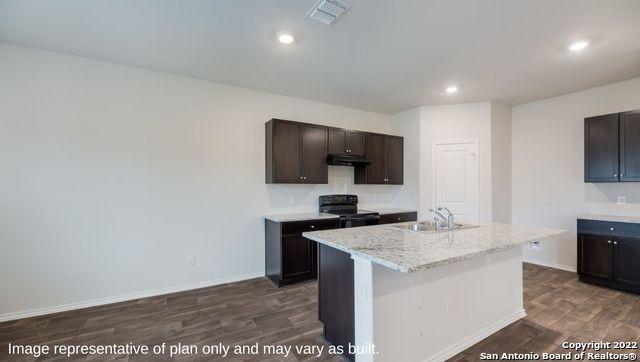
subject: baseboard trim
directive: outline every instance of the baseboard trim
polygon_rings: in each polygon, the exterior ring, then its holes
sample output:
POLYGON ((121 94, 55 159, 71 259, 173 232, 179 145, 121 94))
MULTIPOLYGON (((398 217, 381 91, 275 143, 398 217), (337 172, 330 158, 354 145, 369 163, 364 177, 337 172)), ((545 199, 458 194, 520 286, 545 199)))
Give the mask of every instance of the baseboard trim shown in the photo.
POLYGON ((71 303, 56 306, 33 309, 23 311, 8 313, 0 315, 0 322, 3 322, 32 317, 97 306, 121 302, 179 292, 208 287, 261 277, 265 275, 263 271, 206 281, 186 284, 165 288, 125 294, 116 296, 71 303))
POLYGON ((576 273, 577 272, 577 268, 576 267, 568 266, 551 262, 530 258, 525 257, 523 261, 527 263, 543 266, 551 268, 563 270, 576 273))
POLYGON ((445 361, 463 351, 512 323, 525 317, 526 313, 524 309, 522 309, 502 319, 491 325, 486 327, 462 340, 455 344, 448 347, 442 351, 431 357, 425 360, 432 362, 438 362, 445 361))

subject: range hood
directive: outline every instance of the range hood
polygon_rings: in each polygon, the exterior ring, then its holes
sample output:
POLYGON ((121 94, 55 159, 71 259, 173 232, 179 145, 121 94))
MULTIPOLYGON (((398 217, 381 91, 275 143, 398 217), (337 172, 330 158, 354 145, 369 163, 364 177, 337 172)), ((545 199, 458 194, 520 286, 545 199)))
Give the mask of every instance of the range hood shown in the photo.
POLYGON ((329 154, 327 157, 327 164, 331 165, 346 166, 360 166, 369 165, 371 162, 367 159, 360 157, 347 155, 333 154, 329 154))

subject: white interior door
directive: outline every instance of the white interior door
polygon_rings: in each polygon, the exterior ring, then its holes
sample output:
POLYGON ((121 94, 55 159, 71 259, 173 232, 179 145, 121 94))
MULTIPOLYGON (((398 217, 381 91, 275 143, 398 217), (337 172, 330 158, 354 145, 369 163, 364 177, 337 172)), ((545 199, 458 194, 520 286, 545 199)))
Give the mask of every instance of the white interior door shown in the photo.
POLYGON ((440 206, 449 208, 454 214, 457 222, 466 223, 478 223, 478 215, 477 199, 478 187, 478 179, 477 142, 435 142, 433 160, 434 190, 434 208, 440 206))

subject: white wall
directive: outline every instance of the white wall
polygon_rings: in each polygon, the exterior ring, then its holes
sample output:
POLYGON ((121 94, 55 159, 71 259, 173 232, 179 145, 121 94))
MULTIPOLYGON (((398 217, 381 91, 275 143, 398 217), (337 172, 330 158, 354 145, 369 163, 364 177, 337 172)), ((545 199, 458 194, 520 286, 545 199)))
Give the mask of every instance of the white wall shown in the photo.
MULTIPOLYGON (((398 206, 411 209, 420 210, 420 200, 419 196, 420 188, 419 180, 420 168, 420 149, 421 145, 420 134, 420 108, 415 108, 395 114, 391 117, 392 131, 393 133, 404 137, 404 185, 396 193, 392 202, 394 206, 398 206)), ((422 219, 427 216, 420 213, 419 219, 422 219)))
POLYGON ((420 138, 420 206, 424 215, 428 215, 427 209, 434 207, 433 193, 432 146, 434 141, 453 140, 478 140, 479 189, 478 202, 478 220, 482 223, 490 222, 492 217, 491 150, 491 103, 487 102, 437 106, 421 107, 420 138))
POLYGON ((479 222, 484 223, 494 221, 509 222, 511 211, 511 108, 494 102, 481 102, 451 105, 418 107, 392 116, 392 128, 396 134, 402 135, 405 139, 405 184, 395 195, 394 204, 418 208, 420 220, 434 217, 427 209, 434 207, 433 192, 432 148, 434 141, 469 140, 478 141, 479 193, 478 198, 479 222))
POLYGON ((640 78, 627 81, 514 107, 512 113, 512 145, 513 189, 512 218, 514 223, 569 229, 570 234, 561 239, 543 243, 541 251, 526 250, 524 257, 552 265, 576 269, 576 216, 585 212, 628 215, 640 215, 640 185, 636 183, 612 183, 600 184, 584 183, 584 117, 599 115, 640 108, 640 78), (616 206, 618 195, 627 195, 627 206, 616 206))
POLYGON ((511 220, 511 186, 512 182, 511 153, 511 107, 506 106, 492 101, 491 106, 491 136, 492 172, 491 178, 492 182, 492 221, 501 222, 509 223, 511 220))
POLYGON ((146 292, 204 285, 218 281, 262 275, 264 268, 264 247, 261 214, 316 209, 318 194, 345 192, 358 194, 363 205, 390 203, 402 186, 354 186, 352 168, 330 166, 329 185, 264 185, 264 123, 273 117, 386 133, 391 131, 390 117, 377 114, 175 76, 71 56, 0 44, 0 217, 0 317, 31 310, 118 296, 145 295, 146 292), (198 266, 189 269, 185 260, 196 255, 198 266))

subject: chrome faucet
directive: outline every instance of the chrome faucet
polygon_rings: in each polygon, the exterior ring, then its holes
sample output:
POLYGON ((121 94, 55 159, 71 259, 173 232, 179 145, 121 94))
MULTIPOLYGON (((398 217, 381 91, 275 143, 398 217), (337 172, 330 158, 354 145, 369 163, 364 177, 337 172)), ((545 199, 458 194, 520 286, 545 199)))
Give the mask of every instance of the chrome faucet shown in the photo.
MULTIPOLYGON (((438 211, 433 209, 429 209, 429 211, 434 213, 436 215, 434 218, 434 223, 437 231, 438 230, 442 230, 443 228, 441 224, 442 221, 447 221, 448 224, 448 219, 443 214, 438 211)), ((440 208, 439 206, 438 210, 442 210, 441 206, 440 208)))
POLYGON ((453 229, 455 225, 455 217, 453 213, 448 208, 444 207, 438 207, 438 211, 446 210, 448 213, 446 220, 447 222, 447 226, 449 229, 453 229))

